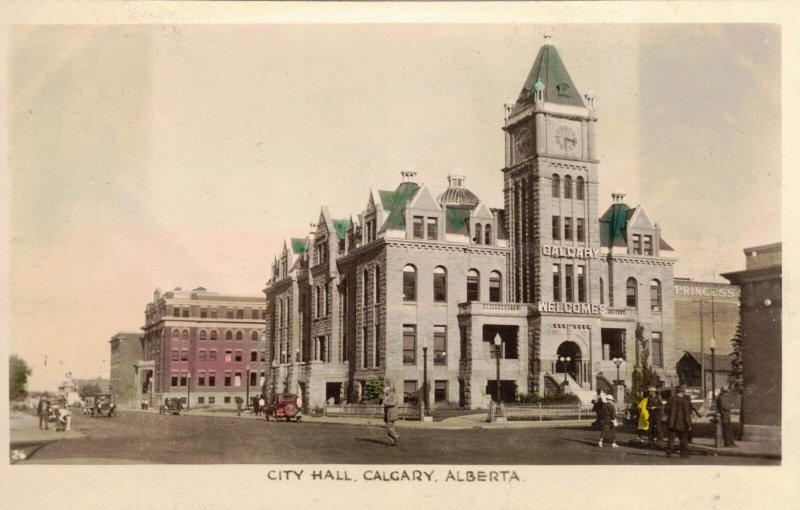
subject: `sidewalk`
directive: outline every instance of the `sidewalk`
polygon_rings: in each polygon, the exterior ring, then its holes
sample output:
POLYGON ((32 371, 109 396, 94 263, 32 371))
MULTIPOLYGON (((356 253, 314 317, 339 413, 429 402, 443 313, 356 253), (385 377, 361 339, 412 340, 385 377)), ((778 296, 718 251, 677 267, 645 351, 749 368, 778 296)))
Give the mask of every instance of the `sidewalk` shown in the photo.
POLYGON ((10 432, 10 443, 12 447, 17 447, 27 445, 41 444, 64 439, 72 439, 86 437, 83 433, 74 431, 66 432, 56 432, 53 422, 49 424, 49 430, 40 430, 38 427, 38 417, 12 409, 9 416, 10 432))
POLYGON ((701 438, 694 438, 693 443, 689 445, 690 451, 700 452, 712 455, 744 457, 757 457, 775 459, 781 459, 781 442, 775 442, 736 441, 736 447, 728 447, 714 448, 714 438, 699 437, 701 438))

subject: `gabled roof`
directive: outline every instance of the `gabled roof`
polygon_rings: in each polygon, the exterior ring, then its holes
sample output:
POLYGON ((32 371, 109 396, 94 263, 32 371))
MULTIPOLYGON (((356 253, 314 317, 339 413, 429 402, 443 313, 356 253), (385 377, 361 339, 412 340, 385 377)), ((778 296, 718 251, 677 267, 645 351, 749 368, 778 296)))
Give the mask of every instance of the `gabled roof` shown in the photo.
POLYGON ((583 107, 585 106, 580 94, 571 79, 554 45, 546 44, 540 50, 521 91, 516 103, 518 105, 528 105, 534 103, 534 93, 537 81, 541 81, 543 87, 544 101, 553 103, 583 107))
POLYGON ((627 246, 626 237, 626 228, 628 219, 632 216, 634 210, 630 208, 624 203, 613 203, 600 219, 600 242, 601 246, 611 248, 615 246, 627 246))
POLYGON ((470 210, 469 208, 454 207, 446 207, 446 233, 450 233, 461 234, 469 236, 470 232, 469 226, 470 210))
POLYGON ((293 253, 298 254, 302 254, 307 252, 308 248, 308 240, 305 238, 292 238, 290 240, 293 253))
POLYGON ((384 209, 388 214, 385 222, 380 231, 390 230, 401 230, 405 229, 405 222, 403 212, 410 201, 414 196, 419 188, 418 184, 411 182, 402 182, 395 191, 391 191, 379 190, 379 197, 384 209))
POLYGON ((333 222, 336 233, 338 239, 344 239, 349 228, 351 224, 351 219, 334 219, 333 222))
MULTIPOLYGON (((724 371, 731 371, 732 369, 731 359, 729 355, 715 354, 714 357, 714 366, 715 370, 724 371)), ((682 358, 690 358, 700 367, 701 354, 699 351, 684 351, 682 358)), ((711 354, 707 353, 703 358, 707 369, 711 368, 712 361, 711 354)))

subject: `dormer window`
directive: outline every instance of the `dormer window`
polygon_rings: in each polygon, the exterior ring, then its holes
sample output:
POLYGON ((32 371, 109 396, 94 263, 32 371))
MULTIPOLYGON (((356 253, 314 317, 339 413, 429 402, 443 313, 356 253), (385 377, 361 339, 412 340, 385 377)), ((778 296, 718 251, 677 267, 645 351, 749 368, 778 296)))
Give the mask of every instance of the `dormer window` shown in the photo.
POLYGON ((570 91, 570 86, 566 83, 560 83, 560 84, 556 86, 557 91, 559 96, 569 97, 570 96, 569 89, 570 91))
POLYGON ((652 256, 653 254, 653 247, 652 236, 646 235, 644 236, 643 237, 643 243, 644 255, 648 255, 652 256))

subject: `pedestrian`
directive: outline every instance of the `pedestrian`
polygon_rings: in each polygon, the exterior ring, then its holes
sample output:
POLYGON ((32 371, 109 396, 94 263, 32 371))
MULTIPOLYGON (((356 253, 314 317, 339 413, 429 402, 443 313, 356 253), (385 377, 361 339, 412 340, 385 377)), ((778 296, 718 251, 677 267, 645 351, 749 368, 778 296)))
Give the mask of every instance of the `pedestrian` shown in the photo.
POLYGON ((255 416, 259 416, 260 414, 260 398, 255 398, 253 401, 254 412, 255 416))
POLYGON ((37 410, 39 419, 39 429, 49 430, 48 422, 49 414, 49 410, 50 404, 46 394, 44 394, 40 397, 37 410))
POLYGON ((651 446, 658 449, 663 439, 663 436, 661 426, 663 411, 663 403, 655 387, 649 387, 648 390, 647 409, 649 414, 649 433, 651 446))
POLYGON ((242 397, 238 396, 235 399, 237 410, 237 416, 240 416, 241 414, 243 401, 242 397))
POLYGON ((265 412, 266 403, 265 396, 262 394, 258 401, 258 404, 257 415, 261 416, 260 415, 261 411, 265 412))
MULTIPOLYGON (((691 397, 688 393, 684 393, 684 398, 689 402, 691 406, 691 410, 695 415, 698 419, 701 418, 700 412, 692 405, 691 397)), ((693 443, 693 433, 691 429, 688 434, 687 440, 689 444, 693 443)))
POLYGON ((397 398, 394 389, 388 381, 387 382, 383 391, 382 401, 384 408, 384 421, 386 424, 387 433, 389 438, 389 446, 397 446, 399 437, 395 427, 395 423, 398 417, 397 412, 397 398))
POLYGON ((671 457, 673 443, 676 435, 679 437, 681 458, 688 458, 688 435, 692 428, 692 407, 691 402, 684 397, 686 391, 685 386, 681 385, 676 390, 676 394, 669 398, 666 407, 668 429, 667 448, 666 453, 668 457, 671 457))
POLYGON ((592 430, 602 430, 602 420, 601 416, 603 407, 603 394, 599 394, 594 398, 590 401, 593 405, 592 410, 596 415, 596 420, 592 424, 592 430))
POLYGON ((638 409, 637 434, 639 443, 645 442, 645 438, 647 438, 650 427, 650 416, 647 405, 649 397, 645 396, 639 400, 637 405, 638 409))
POLYGON ((604 445, 604 441, 611 441, 612 448, 617 448, 618 446, 615 439, 616 435, 615 431, 617 424, 617 412, 614 403, 614 399, 612 395, 605 395, 605 402, 600 401, 601 403, 600 415, 602 431, 600 440, 598 446, 602 448, 604 445))
POLYGON ((719 415, 722 428, 724 447, 734 447, 736 446, 733 435, 731 415, 732 407, 731 396, 727 387, 722 387, 716 401, 716 410, 719 415))

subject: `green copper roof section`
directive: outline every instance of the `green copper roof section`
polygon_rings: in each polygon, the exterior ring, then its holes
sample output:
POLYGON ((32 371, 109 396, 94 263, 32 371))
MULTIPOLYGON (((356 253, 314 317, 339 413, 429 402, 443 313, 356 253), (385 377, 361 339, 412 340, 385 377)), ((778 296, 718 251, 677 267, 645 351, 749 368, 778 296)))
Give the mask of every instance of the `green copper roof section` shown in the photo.
POLYGON ((295 238, 291 238, 291 247, 293 252, 297 254, 301 254, 306 253, 308 248, 307 243, 307 239, 295 238))
POLYGON ((416 183, 408 182, 400 184, 395 191, 391 191, 379 190, 380 197, 384 210, 389 212, 386 221, 382 230, 391 229, 405 229, 405 224, 403 212, 406 206, 414 196, 419 187, 416 183))
POLYGON ((468 222, 470 214, 470 210, 468 208, 448 207, 446 209, 446 233, 456 233, 469 235, 469 227, 468 222))
POLYGON ((626 228, 631 210, 625 203, 614 203, 600 219, 600 245, 610 248, 614 246, 627 246, 626 237, 626 228))
POLYGON ((339 239, 345 238, 347 231, 350 226, 350 219, 340 219, 338 220, 333 220, 334 227, 336 231, 337 237, 339 239))
POLYGON ((571 79, 555 47, 549 44, 542 47, 531 69, 516 103, 518 105, 528 105, 534 103, 534 93, 537 81, 541 81, 544 86, 544 101, 552 103, 584 107, 585 105, 580 94, 571 79))

